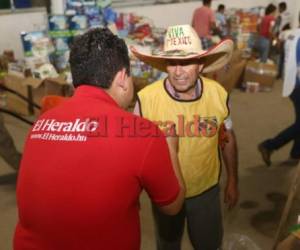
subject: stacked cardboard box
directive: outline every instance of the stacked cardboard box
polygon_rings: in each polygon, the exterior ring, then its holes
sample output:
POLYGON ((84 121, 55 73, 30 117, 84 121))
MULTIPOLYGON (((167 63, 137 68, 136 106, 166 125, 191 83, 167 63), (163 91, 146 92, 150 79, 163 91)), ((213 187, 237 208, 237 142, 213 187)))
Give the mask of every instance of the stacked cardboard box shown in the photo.
MULTIPOLYGON (((7 74, 4 78, 4 83, 5 87, 17 92, 36 104, 41 105, 42 97, 49 95, 57 95, 64 96, 69 95, 70 89, 73 89, 70 85, 66 83, 62 77, 54 78, 47 78, 43 80, 30 77, 22 77, 11 74, 7 74)), ((6 91, 7 99, 7 103, 6 108, 19 114, 24 115, 31 115, 33 111, 39 112, 36 110, 32 110, 33 106, 28 103, 24 100, 12 93, 6 91)))
POLYGON ((259 85, 259 90, 262 91, 270 91, 272 88, 276 79, 277 71, 276 65, 274 64, 269 64, 258 62, 253 60, 249 60, 247 64, 245 70, 244 79, 244 83, 247 85, 248 82, 254 83, 258 83, 259 85))
POLYGON ((243 52, 240 50, 235 50, 232 57, 231 61, 224 67, 220 70, 216 72, 212 73, 206 75, 207 77, 215 80, 222 84, 225 89, 229 92, 231 92, 233 88, 234 88, 240 85, 242 81, 242 77, 247 61, 243 56, 243 52))

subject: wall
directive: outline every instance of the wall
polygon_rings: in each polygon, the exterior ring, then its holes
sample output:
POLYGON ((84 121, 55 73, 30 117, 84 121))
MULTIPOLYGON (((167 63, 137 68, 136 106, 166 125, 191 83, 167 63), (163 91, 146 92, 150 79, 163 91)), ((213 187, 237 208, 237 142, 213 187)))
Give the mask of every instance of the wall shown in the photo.
MULTIPOLYGON (((294 0, 294 1, 293 10, 291 10, 291 14, 292 13, 294 18, 293 27, 296 28, 294 27, 299 27, 299 19, 300 5, 300 1, 298 0, 294 0)), ((293 0, 289 0, 289 1, 293 1, 293 0)))
POLYGON ((47 26, 47 16, 45 8, 36 8, 29 10, 19 10, 13 13, 9 11, 0 11, 0 37, 1 35, 0 44, 0 53, 2 54, 3 50, 8 49, 12 49, 15 53, 15 58, 23 58, 23 50, 20 37, 20 33, 23 31, 28 31, 45 30, 47 26))

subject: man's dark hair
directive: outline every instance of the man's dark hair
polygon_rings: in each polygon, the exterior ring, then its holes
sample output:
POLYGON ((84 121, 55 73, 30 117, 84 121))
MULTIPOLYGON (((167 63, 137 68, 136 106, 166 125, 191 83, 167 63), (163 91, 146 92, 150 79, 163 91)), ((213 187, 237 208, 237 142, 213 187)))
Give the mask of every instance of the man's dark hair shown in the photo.
POLYGON ((287 9, 287 5, 286 2, 280 2, 278 6, 280 11, 285 11, 287 9))
POLYGON ((265 11, 265 15, 268 15, 272 13, 277 9, 275 5, 271 4, 270 4, 266 7, 265 11))
POLYGON ((225 5, 223 4, 219 4, 218 7, 217 11, 218 9, 218 12, 225 10, 225 5))
POLYGON ((70 59, 69 58, 74 87, 76 87, 84 84, 97 86, 105 89, 109 88, 117 72, 124 68, 125 68, 128 75, 130 74, 130 64, 127 47, 124 41, 116 36, 107 28, 98 28, 90 30, 84 34, 77 37, 76 36, 72 45, 71 44, 70 59))
POLYGON ((203 1, 203 5, 210 5, 212 0, 201 0, 203 1))

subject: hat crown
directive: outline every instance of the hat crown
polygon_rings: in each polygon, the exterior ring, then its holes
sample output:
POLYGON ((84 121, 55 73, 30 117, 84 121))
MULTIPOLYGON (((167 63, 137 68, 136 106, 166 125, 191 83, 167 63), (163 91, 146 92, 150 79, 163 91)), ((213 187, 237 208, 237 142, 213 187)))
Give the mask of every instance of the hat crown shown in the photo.
POLYGON ((132 53, 143 62, 150 65, 155 68, 165 72, 167 71, 168 60, 180 60, 199 59, 203 65, 203 73, 213 72, 223 67, 231 59, 233 50, 233 44, 232 40, 228 39, 223 40, 223 41, 207 50, 203 50, 201 42, 195 30, 189 25, 176 25, 168 28, 165 37, 165 41, 163 50, 154 50, 147 52, 140 50, 138 50, 132 46, 131 49, 132 53))
POLYGON ((198 54, 202 52, 203 52, 201 41, 198 36, 198 35, 194 29, 189 25, 175 25, 177 26, 172 26, 168 27, 165 37, 164 44, 164 52, 168 54, 179 54, 183 55, 192 54, 198 54))

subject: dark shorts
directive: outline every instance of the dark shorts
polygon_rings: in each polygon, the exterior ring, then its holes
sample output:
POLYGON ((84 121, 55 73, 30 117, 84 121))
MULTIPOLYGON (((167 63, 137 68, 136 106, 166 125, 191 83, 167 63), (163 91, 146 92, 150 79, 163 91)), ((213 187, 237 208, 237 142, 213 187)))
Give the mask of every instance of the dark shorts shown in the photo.
POLYGON ((153 205, 153 211, 156 228, 157 246, 157 250, 179 250, 184 229, 185 217, 187 220, 188 235, 195 250, 216 250, 221 246, 223 235, 223 230, 221 210, 220 199, 220 194, 219 186, 216 186, 205 192, 204 193, 194 197, 186 199, 183 209, 175 216, 169 216, 162 213, 153 205))

